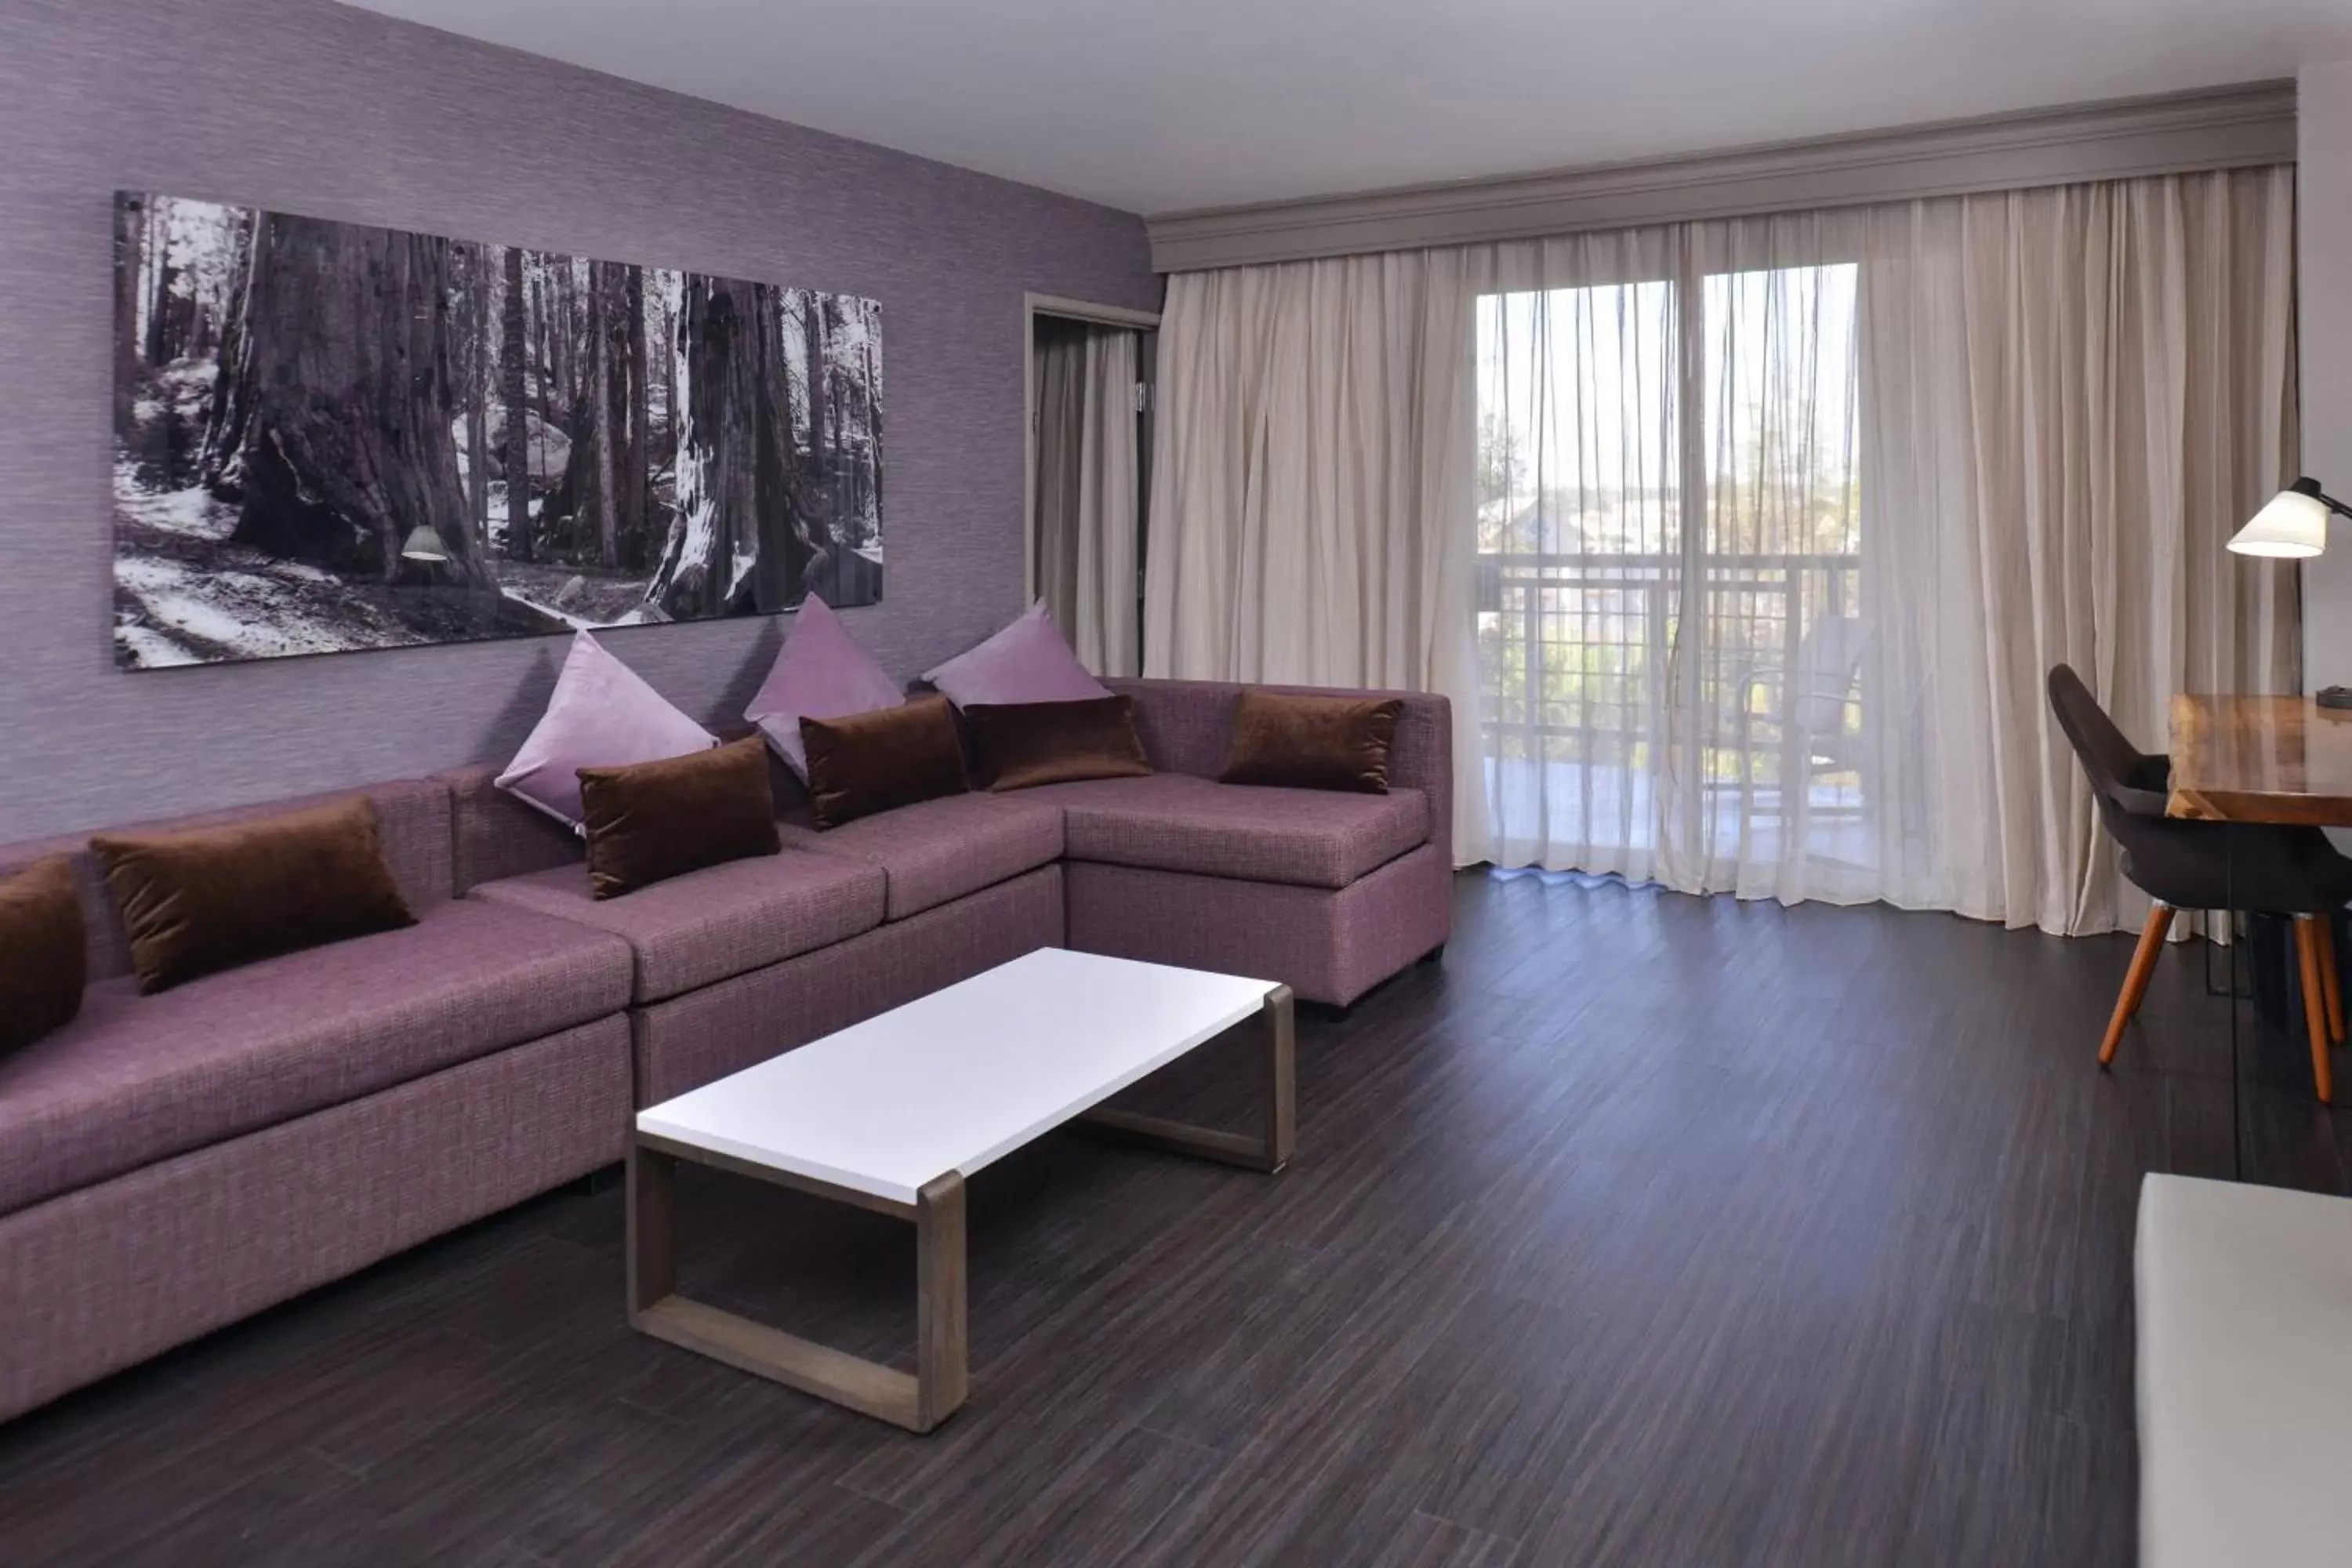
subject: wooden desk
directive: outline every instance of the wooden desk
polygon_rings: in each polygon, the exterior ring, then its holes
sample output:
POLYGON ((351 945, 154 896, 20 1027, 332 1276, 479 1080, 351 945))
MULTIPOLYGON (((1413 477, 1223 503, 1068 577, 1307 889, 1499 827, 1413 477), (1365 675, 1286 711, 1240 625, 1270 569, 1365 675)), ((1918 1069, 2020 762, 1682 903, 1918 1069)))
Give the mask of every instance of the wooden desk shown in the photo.
MULTIPOLYGON (((2222 823, 2352 826, 2352 710, 2321 709, 2308 698, 2181 695, 2173 698, 2170 714, 2170 784, 2167 816, 2222 823)), ((2330 1047, 2346 1035, 2333 920, 2298 915, 2293 921, 2316 1097, 2324 1105, 2333 1100, 2330 1047)), ((2231 1008, 2234 1161, 2239 1146, 2237 1012, 2231 1008)), ((2231 954, 2232 994, 2238 961, 2234 944, 2231 954)))
POLYGON ((2167 815, 2200 820, 2352 826, 2352 710, 2322 709, 2308 698, 2182 695, 2173 697, 2170 716, 2170 790, 2167 815))

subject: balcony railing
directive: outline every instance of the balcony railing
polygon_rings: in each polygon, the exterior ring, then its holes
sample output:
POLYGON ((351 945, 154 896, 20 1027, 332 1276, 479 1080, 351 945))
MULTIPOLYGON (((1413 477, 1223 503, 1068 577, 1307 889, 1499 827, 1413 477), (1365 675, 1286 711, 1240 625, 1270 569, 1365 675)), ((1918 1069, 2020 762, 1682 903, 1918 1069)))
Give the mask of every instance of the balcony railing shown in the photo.
POLYGON ((1860 617, 1862 557, 1856 552, 1713 553, 1585 552, 1479 554, 1481 643, 1490 675, 1481 705, 1489 756, 1528 759, 1530 742, 1545 762, 1644 767, 1673 705, 1689 711, 1706 741, 1703 778, 1777 783, 1786 746, 1781 731, 1790 703, 1850 678, 1834 670, 1807 670, 1806 633, 1824 616, 1860 617), (1687 605, 1702 617, 1697 637, 1679 639, 1678 618, 1687 605))

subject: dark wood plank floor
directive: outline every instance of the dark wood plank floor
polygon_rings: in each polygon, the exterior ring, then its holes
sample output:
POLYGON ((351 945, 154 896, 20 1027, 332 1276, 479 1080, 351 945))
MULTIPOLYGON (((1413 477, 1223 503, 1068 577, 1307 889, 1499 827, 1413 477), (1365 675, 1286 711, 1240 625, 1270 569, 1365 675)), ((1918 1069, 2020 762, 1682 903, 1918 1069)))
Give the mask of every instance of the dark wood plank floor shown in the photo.
MULTIPOLYGON (((1461 879, 1456 938, 1443 967, 1416 969, 1341 1019, 1303 1019, 1298 1161, 1276 1179, 1056 1134, 972 1184, 972 1402, 932 1437, 910 1437, 629 1332, 623 1322, 620 1191, 554 1194, 0 1428, 0 1559, 9 1563, 602 1563, 1300 1565, 2127 1563, 2135 1549, 2130 1252, 2136 1187, 2148 1169, 2226 1174, 2231 1156, 2223 1005, 2202 993, 2197 947, 2168 955, 2116 1073, 2095 1069, 2095 1045, 2130 952, 2127 939, 2064 942, 1921 913, 1735 904, 1549 879, 1461 879)), ((867 1354, 911 1346, 912 1255, 901 1226, 690 1169, 680 1197, 687 1289, 867 1354)), ((2344 1187, 2347 1126, 2310 1103, 2291 1048, 2271 1047, 2249 1101, 2251 1174, 2286 1184, 2344 1187)), ((1213 1101, 1212 1060, 1161 1096, 1213 1101)))

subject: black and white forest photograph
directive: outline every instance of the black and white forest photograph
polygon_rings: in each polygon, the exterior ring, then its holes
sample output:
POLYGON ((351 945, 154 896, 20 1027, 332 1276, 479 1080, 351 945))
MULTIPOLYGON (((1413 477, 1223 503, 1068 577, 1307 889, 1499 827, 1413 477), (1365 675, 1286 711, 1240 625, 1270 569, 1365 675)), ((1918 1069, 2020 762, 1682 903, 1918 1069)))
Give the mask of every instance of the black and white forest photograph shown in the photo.
POLYGON ((115 649, 121 667, 147 668, 786 611, 814 590, 835 606, 877 603, 881 590, 882 395, 879 307, 865 299, 150 195, 116 196, 115 649))

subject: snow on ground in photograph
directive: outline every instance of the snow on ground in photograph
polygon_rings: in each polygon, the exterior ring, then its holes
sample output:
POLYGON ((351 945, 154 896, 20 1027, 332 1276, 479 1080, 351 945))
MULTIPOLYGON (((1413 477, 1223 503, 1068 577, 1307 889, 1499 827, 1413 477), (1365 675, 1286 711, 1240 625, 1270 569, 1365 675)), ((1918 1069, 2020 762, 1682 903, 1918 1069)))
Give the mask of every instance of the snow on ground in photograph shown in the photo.
POLYGON ((133 624, 126 624, 116 626, 116 638, 131 655, 132 662, 142 668, 160 668, 198 662, 197 656, 188 647, 152 627, 133 624))
POLYGON ((574 630, 593 629, 605 624, 574 615, 545 600, 519 591, 511 586, 502 585, 500 591, 505 597, 562 622, 574 630))
POLYGON ((118 514, 160 531, 214 541, 226 541, 234 531, 239 515, 236 507, 215 498, 200 485, 175 490, 154 492, 144 489, 136 479, 134 464, 119 459, 115 466, 114 492, 118 514))
POLYGON ((342 580, 305 563, 273 561, 260 552, 230 549, 220 564, 202 567, 161 555, 119 555, 114 565, 118 594, 131 602, 119 609, 115 637, 130 661, 142 667, 213 658, 253 658, 339 651, 418 643, 422 636, 373 605, 352 601, 342 580))

